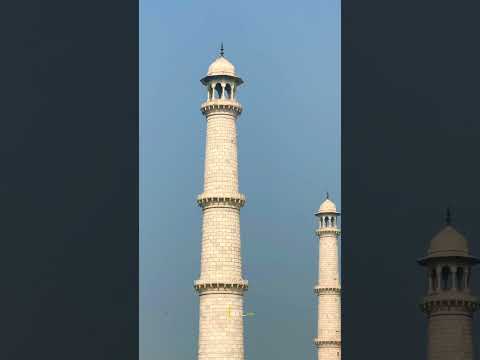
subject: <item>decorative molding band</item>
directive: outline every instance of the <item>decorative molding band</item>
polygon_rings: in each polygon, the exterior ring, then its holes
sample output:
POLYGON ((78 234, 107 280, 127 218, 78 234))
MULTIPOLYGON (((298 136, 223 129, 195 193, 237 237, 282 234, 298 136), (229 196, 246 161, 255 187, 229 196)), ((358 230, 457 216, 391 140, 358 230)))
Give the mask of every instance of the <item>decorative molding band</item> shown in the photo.
POLYGON ((213 100, 205 102, 201 105, 201 111, 203 115, 207 115, 212 112, 227 112, 232 114, 238 117, 242 112, 242 107, 239 103, 235 101, 225 100, 213 100))
POLYGON ((341 234, 341 230, 336 228, 320 228, 315 230, 315 234, 318 236, 320 236, 328 234, 333 234, 337 236, 338 236, 341 234))
POLYGON ((201 295, 211 293, 232 293, 243 294, 243 292, 248 290, 248 280, 228 281, 224 281, 220 282, 200 280, 196 280, 194 283, 194 289, 201 295))
POLYGON ((420 305, 420 309, 424 312, 429 314, 446 311, 446 312, 459 311, 468 313, 472 313, 480 309, 480 304, 477 299, 472 298, 470 299, 455 299, 451 298, 447 299, 430 299, 426 298, 420 305))
POLYGON ((197 197, 197 204, 204 209, 211 207, 226 207, 239 209, 245 205, 246 199, 243 194, 238 193, 234 195, 214 195, 202 194, 197 197))
POLYGON ((341 341, 327 341, 316 338, 315 340, 314 338, 314 344, 315 344, 317 348, 324 347, 333 347, 337 348, 341 347, 341 341))
POLYGON ((316 286, 314 289, 314 293, 318 295, 329 294, 341 294, 341 288, 336 288, 338 287, 332 288, 328 288, 320 287, 316 286))

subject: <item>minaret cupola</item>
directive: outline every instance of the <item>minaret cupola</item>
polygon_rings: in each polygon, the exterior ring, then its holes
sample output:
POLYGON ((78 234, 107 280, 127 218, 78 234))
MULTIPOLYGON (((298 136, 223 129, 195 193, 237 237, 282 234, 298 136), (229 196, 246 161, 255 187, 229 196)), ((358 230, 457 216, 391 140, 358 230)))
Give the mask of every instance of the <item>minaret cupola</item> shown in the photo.
POLYGON ((242 79, 236 75, 235 67, 229 60, 225 58, 224 53, 223 45, 222 43, 220 54, 214 62, 209 66, 207 74, 204 78, 201 79, 201 83, 207 87, 207 101, 222 100, 228 100, 232 101, 236 99, 237 87, 243 83, 242 79))
POLYGON ((319 224, 318 230, 326 231, 331 230, 337 230, 337 219, 340 214, 337 210, 335 204, 330 200, 328 192, 326 198, 322 203, 319 208, 315 214, 318 218, 319 224))

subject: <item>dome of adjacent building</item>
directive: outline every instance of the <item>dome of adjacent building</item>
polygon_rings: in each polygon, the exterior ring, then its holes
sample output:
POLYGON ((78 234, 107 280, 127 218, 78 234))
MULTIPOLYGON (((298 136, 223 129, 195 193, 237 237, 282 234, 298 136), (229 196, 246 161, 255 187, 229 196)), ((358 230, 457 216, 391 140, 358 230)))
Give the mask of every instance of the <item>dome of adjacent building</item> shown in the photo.
POLYGON ((220 56, 210 65, 208 69, 207 76, 213 76, 224 75, 236 77, 235 69, 234 65, 223 56, 220 56))
POLYGON ((317 214, 322 213, 337 213, 336 205, 327 197, 327 198, 320 206, 317 212, 317 214))
POLYGON ((452 226, 448 225, 442 230, 431 240, 430 244, 430 248, 428 250, 428 256, 431 257, 456 256, 469 256, 468 243, 464 236, 455 230, 452 226))

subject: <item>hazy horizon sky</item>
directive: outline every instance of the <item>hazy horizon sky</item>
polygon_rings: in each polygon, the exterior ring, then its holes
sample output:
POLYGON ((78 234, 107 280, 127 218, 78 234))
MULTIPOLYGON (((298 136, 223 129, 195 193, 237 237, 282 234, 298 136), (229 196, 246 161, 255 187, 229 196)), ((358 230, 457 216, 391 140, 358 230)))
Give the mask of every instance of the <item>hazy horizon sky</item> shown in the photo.
POLYGON ((314 213, 328 192, 340 210, 340 2, 336 0, 287 2, 282 1, 223 3, 213 2, 141 0, 140 5, 140 360, 190 360, 196 358, 198 323, 198 297, 193 288, 193 281, 199 277, 202 212, 194 200, 202 192, 206 124, 199 107, 206 97, 206 91, 199 81, 218 54, 220 43, 224 43, 225 55, 234 65, 245 82, 238 90, 238 98, 245 109, 238 121, 239 190, 247 196, 247 203, 241 211, 241 233, 244 276, 251 286, 245 296, 245 312, 255 312, 255 316, 245 318, 245 359, 272 358, 280 360, 293 358, 314 359, 316 355, 313 343, 316 325, 316 298, 313 291, 317 276, 318 242, 314 234, 316 223, 314 213))

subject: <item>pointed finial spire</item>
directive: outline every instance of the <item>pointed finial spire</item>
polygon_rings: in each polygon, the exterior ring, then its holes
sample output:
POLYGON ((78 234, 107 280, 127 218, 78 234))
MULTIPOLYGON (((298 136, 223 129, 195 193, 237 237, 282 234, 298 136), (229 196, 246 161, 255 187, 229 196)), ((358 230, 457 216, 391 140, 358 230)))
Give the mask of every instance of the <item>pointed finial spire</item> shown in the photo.
POLYGON ((220 52, 220 56, 223 57, 224 56, 224 52, 223 41, 221 44, 220 52))
POLYGON ((326 199, 329 199, 329 193, 327 190, 326 195, 326 199))
POLYGON ((446 225, 451 225, 451 212, 450 207, 447 207, 446 210, 446 215, 445 219, 446 225))

